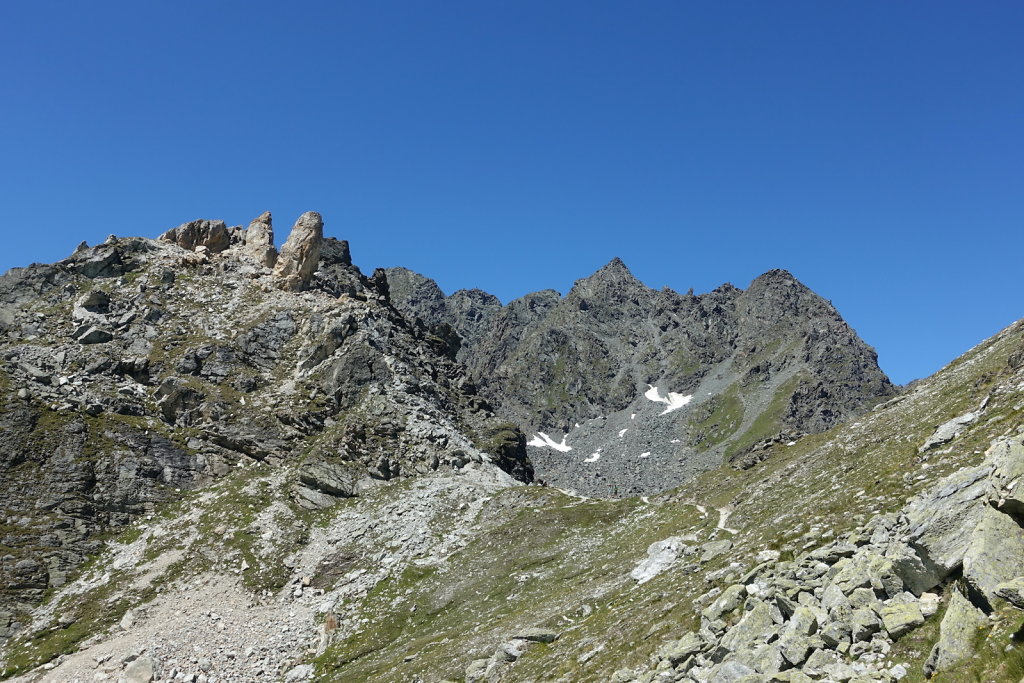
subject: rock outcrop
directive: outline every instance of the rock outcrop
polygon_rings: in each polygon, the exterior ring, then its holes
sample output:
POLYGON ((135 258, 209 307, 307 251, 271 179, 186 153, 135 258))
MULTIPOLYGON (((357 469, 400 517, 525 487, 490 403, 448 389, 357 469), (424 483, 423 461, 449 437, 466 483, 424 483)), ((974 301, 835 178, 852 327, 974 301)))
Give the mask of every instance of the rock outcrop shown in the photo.
POLYGON ((278 254, 274 244, 274 236, 272 226, 271 212, 265 212, 250 223, 245 233, 245 251, 252 259, 265 268, 273 268, 276 263, 278 254))
MULTIPOLYGON (((938 611, 939 593, 945 592, 948 603, 941 620, 939 637, 922 669, 927 676, 950 670, 975 655, 979 636, 992 625, 989 618, 1005 601, 1017 608, 1024 565, 1024 529, 1017 518, 999 510, 991 492, 1000 490, 997 472, 1020 471, 1024 446, 1024 434, 995 441, 983 465, 953 474, 919 496, 896 514, 876 517, 869 524, 787 562, 767 562, 755 568, 719 594, 712 592, 697 602, 715 601, 703 611, 700 629, 664 646, 653 669, 673 672, 672 680, 700 681, 731 680, 732 674, 741 673, 752 681, 766 681, 786 671, 799 671, 813 679, 887 681, 901 678, 907 671, 894 671, 884 663, 893 643, 921 626, 938 611)), ((626 680, 648 683, 655 679, 652 674, 626 680)))
POLYGON ((323 239, 323 220, 318 212, 305 212, 295 223, 277 259, 273 274, 279 288, 285 291, 296 292, 306 290, 310 285, 319 263, 321 246, 323 239))
POLYGON ((212 254, 219 253, 228 249, 236 238, 235 231, 229 229, 222 220, 195 220, 169 230, 160 236, 159 240, 177 245, 189 251, 205 250, 212 254))

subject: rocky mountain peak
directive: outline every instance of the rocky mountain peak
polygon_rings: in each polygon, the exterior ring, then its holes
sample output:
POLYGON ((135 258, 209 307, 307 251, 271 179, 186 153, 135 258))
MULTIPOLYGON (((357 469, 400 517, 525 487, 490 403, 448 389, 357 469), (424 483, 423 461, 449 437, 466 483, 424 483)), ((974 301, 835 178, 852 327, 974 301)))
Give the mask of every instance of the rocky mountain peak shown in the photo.
POLYGON ((580 456, 552 447, 541 437, 531 455, 541 479, 593 494, 638 493, 664 489, 722 461, 742 461, 753 447, 765 439, 822 430, 895 391, 877 365, 877 358, 825 301, 783 270, 772 270, 754 280, 745 292, 728 283, 707 294, 682 296, 670 290, 655 293, 634 276, 617 257, 589 277, 580 279, 563 299, 553 292, 532 294, 503 306, 492 298, 447 297, 425 276, 394 273, 404 285, 393 291, 393 304, 430 325, 449 325, 463 340, 458 353, 484 397, 530 432, 564 436, 580 456))
POLYGON ((576 281, 569 293, 568 297, 593 298, 602 298, 609 297, 620 300, 630 297, 635 297, 651 292, 641 281, 637 279, 623 261, 617 256, 591 275, 576 281))

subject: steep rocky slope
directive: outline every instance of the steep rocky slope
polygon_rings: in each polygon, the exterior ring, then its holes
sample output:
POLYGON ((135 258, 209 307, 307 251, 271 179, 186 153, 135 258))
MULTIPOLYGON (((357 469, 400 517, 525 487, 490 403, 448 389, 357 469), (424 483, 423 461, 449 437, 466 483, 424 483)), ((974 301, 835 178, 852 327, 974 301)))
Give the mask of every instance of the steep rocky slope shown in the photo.
POLYGON ((833 307, 784 271, 769 271, 743 291, 727 284, 702 296, 648 289, 617 258, 596 273, 577 282, 565 298, 550 290, 531 294, 503 306, 496 298, 477 290, 463 290, 446 297, 432 280, 402 268, 387 270, 394 304, 447 338, 455 332, 461 341, 457 356, 495 408, 533 434, 530 454, 541 479, 591 495, 624 495, 663 491, 727 460, 745 466, 758 458, 756 449, 769 440, 790 441, 799 434, 819 432, 860 413, 895 390, 878 367, 876 353, 856 336, 833 307))
POLYGON ((365 278, 351 263, 347 243, 322 238, 322 219, 315 212, 301 216, 279 257, 274 249, 270 215, 264 213, 247 231, 215 221, 194 221, 167 232, 160 240, 112 237, 97 247, 81 246, 63 262, 17 269, 0 278, 0 419, 2 495, 0 499, 0 637, 18 630, 22 614, 51 590, 64 585, 70 572, 114 531, 187 491, 258 463, 296 466, 286 488, 302 508, 321 508, 394 478, 440 470, 458 470, 472 463, 492 463, 524 481, 532 476, 520 432, 494 414, 450 355, 445 342, 408 323, 388 302, 384 276, 365 278))
POLYGON ((764 459, 744 470, 723 466, 665 494, 619 500, 584 499, 547 487, 520 484, 486 462, 394 480, 326 509, 306 510, 291 489, 299 462, 261 463, 241 468, 137 521, 32 615, 27 628, 4 650, 9 673, 49 659, 49 664, 17 680, 137 680, 514 681, 745 681, 921 681, 1018 681, 1024 673, 1021 601, 1024 559, 1018 488, 1024 465, 1024 324, 1019 322, 913 388, 848 424, 765 449, 764 459))

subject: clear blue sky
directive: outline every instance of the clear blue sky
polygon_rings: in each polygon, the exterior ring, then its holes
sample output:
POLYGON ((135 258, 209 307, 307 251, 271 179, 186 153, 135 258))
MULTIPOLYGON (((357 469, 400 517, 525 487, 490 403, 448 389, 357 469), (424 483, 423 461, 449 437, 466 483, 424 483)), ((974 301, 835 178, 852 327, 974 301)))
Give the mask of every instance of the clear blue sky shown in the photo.
POLYGON ((0 269, 64 257, 83 239, 95 244, 109 234, 153 236, 186 220, 205 216, 243 225, 264 210, 273 210, 279 242, 302 210, 322 211, 328 234, 349 240, 360 267, 404 265, 436 278, 446 291, 478 286, 507 300, 548 286, 566 292, 573 282, 618 255, 650 286, 706 291, 727 280, 742 287, 768 268, 786 268, 829 300, 879 353, 882 366, 898 383, 929 374, 1024 313, 1021 279, 1024 236, 1024 2, 820 2, 573 1, 151 2, 8 1, 0 4, 0 194, 4 243, 0 269))

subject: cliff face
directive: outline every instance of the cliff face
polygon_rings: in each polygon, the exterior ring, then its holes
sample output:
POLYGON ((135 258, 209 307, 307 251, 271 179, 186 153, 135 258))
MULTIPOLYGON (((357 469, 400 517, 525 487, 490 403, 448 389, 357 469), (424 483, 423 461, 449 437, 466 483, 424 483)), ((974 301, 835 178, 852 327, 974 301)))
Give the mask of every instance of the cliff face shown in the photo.
POLYGON ((540 432, 573 452, 539 445, 530 452, 541 479, 596 495, 621 495, 664 490, 724 461, 744 467, 757 459, 759 448, 772 439, 788 442, 802 434, 819 432, 860 413, 896 391, 878 367, 876 355, 825 301, 784 271, 774 270, 759 277, 744 291, 727 284, 709 293, 695 296, 648 289, 617 258, 596 273, 577 282, 565 298, 548 289, 504 305, 480 291, 460 291, 446 298, 433 281, 404 269, 388 270, 395 306, 429 326, 451 328, 462 338, 458 355, 486 398, 529 432, 540 432), (671 394, 686 402, 665 412, 671 394))

